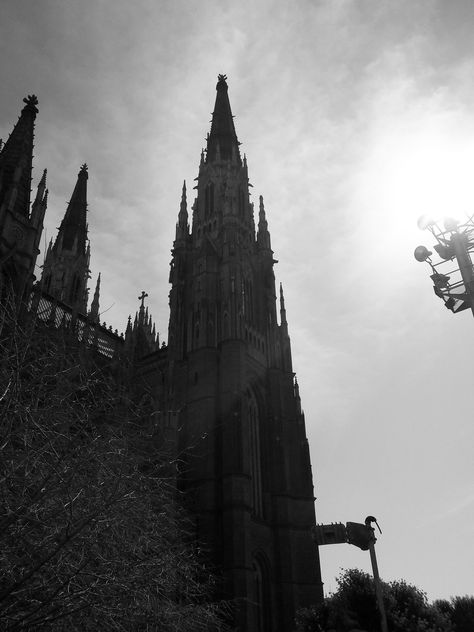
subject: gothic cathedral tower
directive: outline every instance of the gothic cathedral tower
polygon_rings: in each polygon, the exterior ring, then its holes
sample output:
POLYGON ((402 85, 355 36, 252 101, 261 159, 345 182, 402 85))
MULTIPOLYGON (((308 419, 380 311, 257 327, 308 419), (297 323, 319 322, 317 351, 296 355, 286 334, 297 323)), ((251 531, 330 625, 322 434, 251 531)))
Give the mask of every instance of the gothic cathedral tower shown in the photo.
POLYGON ((288 632, 294 629, 295 609, 322 601, 322 587, 317 549, 309 532, 315 523, 312 474, 304 419, 293 369, 283 293, 280 286, 280 317, 278 322, 273 257, 263 201, 260 196, 258 227, 255 231, 254 208, 250 200, 246 158, 241 158, 229 100, 226 77, 220 74, 206 153, 202 152, 197 183, 197 196, 192 207, 192 223, 189 227, 185 185, 182 196, 171 265, 170 315, 168 356, 174 409, 179 411, 181 481, 196 516, 198 536, 224 574, 224 596, 237 600, 237 629, 258 632, 288 632))

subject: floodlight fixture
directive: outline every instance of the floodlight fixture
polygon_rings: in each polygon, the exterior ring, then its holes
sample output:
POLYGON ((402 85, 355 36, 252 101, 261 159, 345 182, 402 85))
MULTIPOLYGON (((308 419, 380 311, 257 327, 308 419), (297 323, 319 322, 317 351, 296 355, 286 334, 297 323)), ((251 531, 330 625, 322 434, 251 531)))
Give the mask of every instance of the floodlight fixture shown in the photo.
POLYGON ((416 248, 414 252, 415 259, 420 262, 427 262, 431 270, 430 276, 433 283, 433 291, 454 314, 470 308, 474 317, 474 269, 471 255, 474 251, 474 215, 460 221, 451 217, 447 217, 441 226, 427 215, 422 215, 418 221, 418 227, 423 230, 427 229, 431 232, 437 243, 433 245, 433 249, 439 257, 438 261, 431 259, 432 252, 426 247, 421 245, 416 248), (453 270, 453 261, 456 266, 453 270))
POLYGON ((417 261, 419 262, 423 262, 429 259, 429 258, 432 254, 432 252, 427 249, 424 245, 419 245, 421 246, 416 247, 414 252, 414 256, 417 261))
POLYGON ((421 215, 423 216, 420 216, 417 222, 418 227, 420 230, 424 230, 431 227, 435 224, 435 222, 430 216, 426 215, 421 215))
POLYGON ((446 231, 453 232, 457 232, 460 221, 453 218, 446 218, 444 221, 444 226, 446 231))
POLYGON ((438 244, 434 244, 434 249, 441 258, 446 261, 453 259, 455 255, 455 253, 454 249, 450 243, 450 245, 438 244))

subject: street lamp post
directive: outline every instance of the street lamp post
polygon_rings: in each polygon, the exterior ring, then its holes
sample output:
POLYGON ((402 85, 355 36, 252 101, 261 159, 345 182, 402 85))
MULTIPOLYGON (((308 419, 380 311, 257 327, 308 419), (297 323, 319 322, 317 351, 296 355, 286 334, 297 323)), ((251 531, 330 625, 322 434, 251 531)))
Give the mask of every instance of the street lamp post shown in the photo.
POLYGON ((420 262, 427 262, 432 272, 431 277, 435 294, 443 300, 446 307, 455 313, 468 309, 474 314, 474 274, 471 254, 474 250, 474 215, 462 223, 450 218, 445 220, 443 229, 434 221, 424 216, 417 222, 420 229, 429 230, 437 242, 433 247, 439 257, 439 261, 435 262, 431 259, 432 252, 424 246, 418 246, 414 252, 415 259, 420 262), (458 267, 452 268, 454 261, 458 267))
POLYGON ((375 543, 376 539, 374 534, 374 530, 371 523, 375 522, 381 533, 381 531, 376 520, 373 516, 368 516, 365 520, 365 524, 368 530, 371 532, 372 536, 369 540, 369 550, 373 573, 378 607, 382 632, 388 632, 387 621, 383 599, 381 582, 378 567, 375 550, 375 543))
POLYGON ((378 608, 379 612, 381 627, 381 632, 388 632, 387 622, 383 599, 381 582, 379 574, 374 544, 376 543, 375 531, 371 524, 375 522, 381 534, 381 531, 376 519, 372 516, 367 516, 364 523, 347 522, 346 525, 339 523, 328 525, 316 525, 313 529, 313 537, 318 546, 323 545, 335 544, 347 542, 365 551, 369 550, 373 573, 378 608))

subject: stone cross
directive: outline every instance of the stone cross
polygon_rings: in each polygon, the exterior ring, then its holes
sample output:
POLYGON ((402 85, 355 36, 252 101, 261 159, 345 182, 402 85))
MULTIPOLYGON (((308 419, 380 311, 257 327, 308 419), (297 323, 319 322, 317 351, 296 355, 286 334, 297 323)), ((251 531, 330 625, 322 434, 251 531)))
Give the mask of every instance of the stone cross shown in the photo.
POLYGON ((143 310, 144 306, 144 301, 147 296, 148 298, 148 294, 144 291, 143 290, 141 296, 138 297, 139 300, 141 300, 141 307, 143 310))

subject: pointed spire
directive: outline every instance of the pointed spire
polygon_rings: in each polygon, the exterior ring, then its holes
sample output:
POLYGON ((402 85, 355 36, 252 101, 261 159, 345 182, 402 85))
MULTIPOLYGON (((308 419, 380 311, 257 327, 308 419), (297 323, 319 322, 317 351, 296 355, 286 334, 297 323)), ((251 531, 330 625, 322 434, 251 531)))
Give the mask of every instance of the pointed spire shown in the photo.
POLYGON ((229 161, 235 159, 240 165, 241 163, 239 148, 239 144, 235 130, 234 122, 228 95, 228 87, 225 75, 219 74, 216 88, 217 92, 214 110, 212 116, 211 130, 207 140, 207 162, 215 162, 221 160, 229 161))
POLYGON ((264 205, 263 196, 259 196, 259 219, 257 237, 257 242, 260 248, 265 249, 271 249, 271 245, 270 234, 268 230, 268 223, 267 223, 264 205))
POLYGON ((297 409, 298 414, 302 415, 301 402, 301 401, 299 389, 299 385, 295 374, 294 383, 294 393, 296 401, 297 409))
POLYGON ((186 186, 186 182, 184 181, 182 189, 182 193, 180 206, 180 210, 178 216, 178 221, 176 227, 176 241, 183 239, 189 234, 188 218, 187 203, 186 186))
POLYGON ((7 206, 10 211, 28 217, 29 215, 34 133, 34 123, 38 110, 37 106, 38 100, 35 95, 30 95, 23 100, 25 105, 17 122, 11 134, 1 150, 0 157, 0 217, 2 207, 7 206))
POLYGON ((138 298, 141 303, 139 309, 136 313, 133 325, 132 327, 130 315, 128 322, 125 336, 128 348, 132 356, 136 359, 158 349, 158 342, 156 339, 156 329, 148 308, 144 304, 145 299, 149 295, 143 291, 138 298))
POLYGON ((180 208, 180 214, 181 218, 183 216, 187 218, 187 207, 186 186, 186 182, 185 180, 183 181, 182 194, 180 208))
POLYGON ((35 202, 39 202, 42 201, 46 187, 46 185, 47 169, 44 169, 42 176, 37 188, 37 194, 36 192, 35 202))
POLYGON ((77 181, 65 214, 60 226, 54 249, 57 249, 60 245, 62 249, 70 250, 74 250, 76 254, 86 254, 87 232, 87 192, 88 170, 87 165, 83 164, 78 174, 77 181))
POLYGON ((83 314, 87 314, 90 249, 90 245, 87 238, 87 182, 88 178, 87 165, 84 164, 80 169, 75 187, 53 246, 48 250, 43 267, 43 281, 48 292, 52 295, 83 314))
POLYGON ((280 321, 281 325, 287 327, 288 323, 287 324, 286 313, 285 304, 283 290, 282 284, 280 282, 280 315, 281 319, 280 321))
POLYGON ((48 190, 47 192, 46 187, 46 182, 47 170, 45 169, 42 176, 37 188, 37 192, 32 206, 31 217, 32 224, 37 227, 42 226, 47 205, 48 190))
POLYGON ((99 273, 97 280, 96 286, 93 299, 91 305, 89 316, 94 322, 99 322, 99 299, 100 293, 101 273, 99 273))

